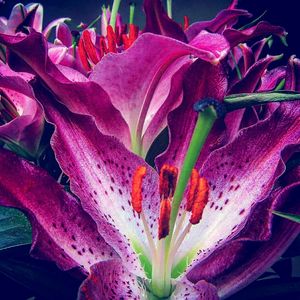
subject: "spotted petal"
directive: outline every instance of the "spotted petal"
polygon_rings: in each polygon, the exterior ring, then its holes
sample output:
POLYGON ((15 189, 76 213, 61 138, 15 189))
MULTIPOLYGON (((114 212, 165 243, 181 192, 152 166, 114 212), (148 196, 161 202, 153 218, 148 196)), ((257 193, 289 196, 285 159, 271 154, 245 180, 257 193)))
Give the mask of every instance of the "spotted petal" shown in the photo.
POLYGON ((179 300, 183 299, 188 300, 218 300, 219 298, 218 296, 216 287, 203 280, 199 281, 195 284, 192 284, 190 281, 186 280, 180 280, 176 285, 176 287, 173 293, 170 298, 172 300, 179 300))
POLYGON ((132 299, 139 300, 143 299, 142 296, 146 294, 145 286, 144 288, 141 283, 139 284, 134 274, 130 273, 123 265, 121 260, 112 260, 100 263, 92 267, 92 271, 89 277, 85 280, 81 286, 78 299, 81 300, 86 300, 91 299, 96 300, 109 299, 113 300, 124 299, 132 299))
MULTIPOLYGON (((137 279, 135 275, 131 273, 122 265, 122 261, 118 260, 112 260, 110 261, 102 262, 92 267, 92 271, 90 275, 81 286, 78 299, 83 300, 93 299, 94 300, 109 299, 113 300, 124 299, 147 299, 147 292, 145 283, 141 279, 137 279)), ((172 300, 217 300, 219 299, 216 288, 212 285, 204 281, 200 281, 196 284, 193 284, 187 280, 182 280, 184 281, 174 283, 176 284, 175 289, 170 298, 172 300)))
POLYGON ((77 199, 65 192, 62 186, 61 186, 43 170, 7 151, 1 149, 0 154, 0 204, 21 209, 26 213, 31 222, 33 230, 33 242, 31 252, 35 257, 52 260, 56 262, 60 268, 67 270, 76 267, 80 267, 83 272, 89 272, 90 266, 96 262, 118 257, 114 251, 103 239, 98 233, 96 225, 89 215, 83 211, 77 199))
MULTIPOLYGON (((49 94, 40 88, 36 88, 37 94, 44 107, 49 121, 57 126, 52 141, 52 146, 58 161, 62 169, 70 178, 72 192, 80 198, 83 208, 91 215, 97 224, 99 232, 121 257, 126 267, 134 273, 144 276, 137 256, 133 251, 133 245, 143 248, 147 241, 144 228, 141 219, 133 210, 131 204, 131 190, 133 173, 138 166, 145 165, 144 161, 125 149, 116 139, 101 134, 90 117, 76 115, 71 113, 59 104, 54 108, 49 101, 49 94)), ((145 211, 145 217, 149 226, 151 235, 155 237, 157 230, 157 220, 159 209, 159 198, 157 184, 157 173, 147 166, 147 175, 144 181, 143 204, 145 211)))
POLYGON ((241 234, 236 239, 220 248, 205 260, 198 265, 188 274, 188 278, 194 282, 201 280, 207 280, 215 285, 218 289, 220 296, 224 298, 236 292, 254 280, 276 261, 300 232, 300 226, 295 223, 272 216, 270 210, 277 209, 282 209, 286 211, 300 212, 300 207, 296 200, 300 190, 298 182, 290 185, 279 192, 273 193, 269 200, 258 205, 258 209, 264 209, 253 216, 257 219, 249 222, 247 226, 248 236, 241 234), (264 241, 258 236, 249 235, 253 230, 252 226, 260 230, 266 225, 270 226, 267 230, 268 234, 264 237, 264 241), (270 215, 267 219, 268 223, 261 225, 258 224, 266 219, 261 218, 266 214, 270 215), (248 242, 249 238, 253 240, 254 237, 263 241, 256 243, 248 242), (271 221, 272 223, 272 235, 271 232, 271 221), (268 201, 267 205, 263 204, 268 201))
POLYGON ((197 260, 201 260, 211 252, 238 235, 244 227, 257 204, 267 198, 275 181, 284 171, 282 155, 285 161, 294 150, 288 146, 300 143, 300 111, 298 103, 281 105, 267 120, 261 122, 254 126, 242 130, 234 141, 226 146, 212 153, 207 160, 201 172, 210 182, 211 186, 209 202, 204 211, 203 218, 200 223, 193 228, 182 246, 181 258, 187 249, 194 248, 197 253, 197 260), (201 239, 196 246, 194 242, 200 235, 201 239))

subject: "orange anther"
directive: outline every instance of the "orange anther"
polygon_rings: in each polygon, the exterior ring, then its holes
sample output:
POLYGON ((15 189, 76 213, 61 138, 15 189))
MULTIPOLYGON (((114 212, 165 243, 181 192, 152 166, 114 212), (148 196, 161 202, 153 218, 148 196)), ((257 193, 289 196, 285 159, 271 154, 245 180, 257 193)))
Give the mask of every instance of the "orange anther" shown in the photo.
POLYGON ((192 211, 193 206, 197 193, 198 186, 199 182, 199 176, 200 178, 198 171, 195 169, 193 169, 191 174, 189 188, 187 196, 186 209, 188 212, 192 211))
POLYGON ((132 187, 132 191, 131 195, 132 201, 132 206, 134 210, 138 213, 141 213, 142 211, 142 183, 144 178, 146 174, 146 167, 144 166, 139 166, 136 170, 133 176, 132 187))
POLYGON ((158 223, 159 221, 158 232, 158 236, 159 240, 165 237, 169 234, 169 226, 171 210, 171 202, 169 198, 165 199, 163 199, 160 204, 160 209, 159 218, 158 223))
POLYGON ((190 223, 193 224, 198 224, 201 220, 204 209, 208 201, 209 193, 209 186, 207 181, 205 177, 200 177, 198 185, 197 193, 194 202, 192 210, 192 214, 190 218, 190 223))
POLYGON ((161 169, 160 171, 159 188, 160 195, 161 199, 165 199, 169 197, 173 197, 176 185, 178 174, 178 170, 176 167, 165 164, 164 164, 161 169))

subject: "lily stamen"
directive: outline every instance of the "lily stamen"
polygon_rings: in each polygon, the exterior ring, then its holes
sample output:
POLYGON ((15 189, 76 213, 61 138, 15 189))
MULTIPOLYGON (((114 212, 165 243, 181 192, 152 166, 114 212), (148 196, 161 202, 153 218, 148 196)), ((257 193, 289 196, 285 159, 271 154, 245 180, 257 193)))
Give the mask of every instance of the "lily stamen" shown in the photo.
POLYGON ((84 30, 79 40, 78 47, 79 56, 83 66, 84 67, 86 71, 90 71, 92 65, 96 65, 100 60, 97 53, 96 48, 92 41, 91 36, 91 32, 90 34, 89 30, 84 30))
POLYGON ((151 235, 149 227, 146 220, 145 216, 142 211, 142 187, 143 179, 145 178, 146 174, 146 167, 144 166, 139 166, 136 170, 133 176, 132 186, 131 199, 131 203, 134 210, 134 211, 138 213, 142 221, 144 228, 145 233, 147 237, 148 242, 152 259, 154 259, 156 255, 156 249, 155 244, 151 235))
POLYGON ((159 222, 158 233, 158 239, 160 240, 166 237, 169 233, 169 225, 171 210, 171 203, 170 198, 166 198, 168 199, 163 199, 160 204, 159 222))
POLYGON ((160 196, 162 200, 171 197, 173 197, 176 185, 178 174, 178 169, 175 167, 166 164, 161 168, 160 175, 159 186, 160 196))
POLYGON ((175 222, 176 228, 168 252, 166 252, 166 239, 170 233, 170 219, 171 215, 173 198, 177 183, 178 173, 178 169, 173 166, 165 164, 161 168, 159 176, 159 185, 160 205, 158 223, 158 234, 156 243, 155 243, 142 208, 142 185, 147 171, 145 166, 139 166, 136 170, 133 176, 131 199, 133 210, 138 214, 142 221, 149 246, 148 252, 151 257, 152 270, 151 279, 151 289, 157 293, 157 296, 164 297, 169 295, 171 291, 171 276, 175 259, 175 255, 193 226, 199 223, 202 217, 203 211, 208 201, 209 192, 209 188, 207 180, 201 176, 196 169, 192 170, 185 209, 180 217, 175 222), (181 230, 185 222, 187 213, 191 214, 188 224, 181 230))

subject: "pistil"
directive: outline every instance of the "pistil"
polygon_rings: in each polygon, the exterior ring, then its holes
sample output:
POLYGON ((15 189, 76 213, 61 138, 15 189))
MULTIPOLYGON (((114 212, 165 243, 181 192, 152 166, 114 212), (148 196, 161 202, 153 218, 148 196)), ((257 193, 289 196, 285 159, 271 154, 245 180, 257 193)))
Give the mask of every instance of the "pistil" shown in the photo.
POLYGON ((161 298, 166 298, 170 296, 172 291, 172 283, 171 279, 174 272, 182 274, 196 253, 193 249, 183 258, 178 262, 175 258, 182 244, 187 237, 193 226, 200 222, 205 207, 208 201, 209 193, 209 186, 207 181, 194 167, 206 138, 210 131, 217 116, 222 116, 224 112, 217 101, 212 99, 205 99, 195 106, 195 109, 199 111, 199 116, 195 126, 194 132, 178 179, 178 168, 169 165, 165 165, 161 168, 159 176, 159 192, 161 201, 160 206, 158 222, 158 232, 156 246, 149 230, 146 219, 143 215, 142 202, 142 182, 146 173, 146 167, 138 167, 133 177, 132 194, 132 207, 142 218, 143 223, 151 251, 154 255, 151 256, 151 280, 148 287, 154 296, 161 298), (185 207, 183 209, 182 216, 178 218, 178 213, 188 181, 190 181, 185 207), (188 214, 190 215, 189 222, 185 221, 188 214))

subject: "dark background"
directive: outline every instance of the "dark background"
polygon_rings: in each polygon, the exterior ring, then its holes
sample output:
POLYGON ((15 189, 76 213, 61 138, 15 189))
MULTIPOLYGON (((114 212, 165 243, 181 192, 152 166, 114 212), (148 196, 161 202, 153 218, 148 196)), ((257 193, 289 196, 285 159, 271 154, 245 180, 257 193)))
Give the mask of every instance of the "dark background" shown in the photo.
MULTIPOLYGON (((78 286, 81 278, 73 279, 65 273, 61 272, 51 263, 41 262, 28 257, 28 247, 22 247, 14 253, 1 253, 0 258, 0 299, 18 300, 33 299, 55 299, 60 300, 75 299, 78 286), (36 298, 29 298, 36 295, 36 298)), ((238 7, 249 10, 256 17, 267 11, 263 19, 275 24, 283 26, 289 34, 287 39, 289 47, 285 47, 277 40, 271 50, 272 54, 286 53, 282 64, 293 54, 300 56, 299 30, 300 26, 300 13, 296 6, 297 0, 274 1, 268 0, 241 0, 238 7)), ((294 276, 300 276, 300 268, 299 263, 291 265, 291 261, 286 258, 277 268, 281 275, 280 279, 256 282, 228 300, 254 300, 258 299, 271 300, 287 298, 293 300, 300 299, 299 291, 300 283, 299 277, 291 278, 287 275, 292 272, 294 276)), ((40 2, 44 7, 44 26, 54 19, 61 17, 70 17, 74 27, 81 22, 89 23, 101 13, 102 4, 109 4, 113 1, 85 0, 45 0, 40 2)), ((182 22, 184 15, 188 15, 191 21, 206 20, 214 17, 216 13, 230 4, 231 0, 173 0, 173 16, 176 21, 182 22)), ((12 7, 19 1, 7 0, 2 5, 0 0, 0 16, 8 16, 12 7)), ((142 27, 144 23, 144 16, 142 10, 142 0, 137 0, 135 23, 142 27)), ((121 12, 124 22, 127 24, 130 0, 123 0, 121 4, 121 12)), ((298 240, 286 255, 292 251, 294 256, 300 256, 300 241, 298 240)), ((23 1, 24 5, 32 1, 23 1)))

